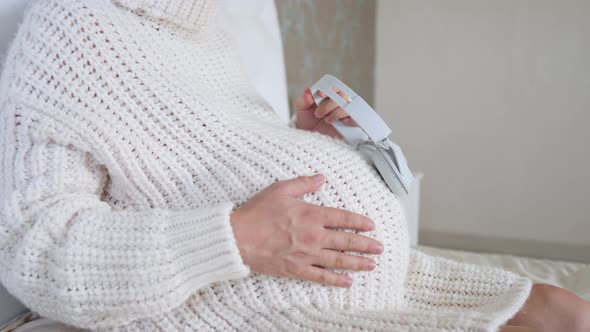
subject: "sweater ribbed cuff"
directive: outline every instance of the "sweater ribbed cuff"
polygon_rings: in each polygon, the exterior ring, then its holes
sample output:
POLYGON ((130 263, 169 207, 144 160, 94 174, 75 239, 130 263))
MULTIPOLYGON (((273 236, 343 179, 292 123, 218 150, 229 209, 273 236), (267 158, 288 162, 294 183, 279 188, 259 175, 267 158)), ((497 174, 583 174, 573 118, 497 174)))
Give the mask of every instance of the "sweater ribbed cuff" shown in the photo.
POLYGON ((193 211, 187 211, 188 215, 176 215, 172 224, 170 238, 174 242, 173 251, 177 257, 172 257, 177 267, 180 265, 186 280, 192 280, 188 290, 192 291, 205 285, 215 282, 245 277, 250 273, 249 267, 244 264, 234 236, 230 220, 230 215, 233 205, 228 202, 217 206, 193 211))
POLYGON ((291 128, 296 128, 297 115, 295 111, 288 122, 288 126, 291 128))
POLYGON ((104 328, 127 323, 130 318, 146 318, 145 312, 155 315, 165 313, 182 304, 202 288, 214 283, 247 277, 251 270, 243 262, 231 227, 230 216, 233 204, 229 202, 217 205, 187 210, 174 210, 158 209, 145 212, 123 211, 101 211, 94 209, 80 212, 69 231, 76 236, 71 238, 70 245, 61 253, 68 269, 81 271, 70 278, 74 282, 66 286, 70 289, 78 287, 78 280, 91 280, 84 298, 75 292, 68 294, 65 301, 75 307, 87 308, 89 313, 95 312, 94 303, 100 303, 102 308, 118 308, 115 312, 111 311, 108 321, 95 322, 93 316, 76 317, 81 326, 90 326, 104 328))

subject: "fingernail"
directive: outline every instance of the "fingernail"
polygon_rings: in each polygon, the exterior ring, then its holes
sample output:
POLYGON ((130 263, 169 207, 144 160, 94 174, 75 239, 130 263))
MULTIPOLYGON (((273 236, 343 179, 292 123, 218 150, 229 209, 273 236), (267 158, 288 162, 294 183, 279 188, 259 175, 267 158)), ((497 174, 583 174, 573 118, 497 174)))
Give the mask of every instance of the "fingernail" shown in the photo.
POLYGON ((375 253, 380 254, 384 251, 384 248, 382 244, 377 244, 379 245, 375 245, 373 249, 375 253))
POLYGON ((375 262, 371 260, 372 261, 367 262, 366 267, 366 269, 370 271, 374 269, 375 269, 376 265, 376 263, 375 262))
POLYGON ((376 226, 376 224, 371 220, 370 219, 367 223, 369 230, 374 230, 376 226))
POLYGON ((313 176, 312 175, 312 180, 317 183, 322 182, 324 180, 324 176, 321 174, 317 174, 313 176))
POLYGON ((347 287, 351 287, 353 282, 352 278, 348 277, 350 276, 345 276, 344 279, 344 286, 347 287))

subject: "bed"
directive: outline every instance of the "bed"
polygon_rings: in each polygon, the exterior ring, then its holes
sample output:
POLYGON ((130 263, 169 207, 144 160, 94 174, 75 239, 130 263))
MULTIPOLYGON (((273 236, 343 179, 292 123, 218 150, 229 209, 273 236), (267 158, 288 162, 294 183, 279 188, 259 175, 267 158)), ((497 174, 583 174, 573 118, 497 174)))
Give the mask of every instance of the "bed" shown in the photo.
POLYGON ((536 283, 543 283, 561 287, 569 290, 590 301, 590 264, 578 263, 545 259, 541 259, 489 253, 480 253, 465 251, 446 249, 421 245, 417 249, 431 255, 435 255, 455 260, 474 264, 490 266, 501 268, 530 278, 536 283))
MULTIPOLYGON (((247 34, 256 41, 249 43, 239 43, 240 53, 248 74, 259 91, 281 118, 286 122, 289 116, 287 92, 281 40, 274 0, 253 0, 246 2, 239 0, 224 0, 224 12, 220 19, 220 24, 231 34, 235 36, 237 40, 241 40, 240 35, 247 34), (258 66, 263 55, 265 66, 258 66)), ((573 291, 590 301, 590 265, 584 264, 502 255, 469 252, 424 246, 417 246, 418 249, 427 253, 470 263, 500 267, 531 278, 536 282, 556 285, 573 291)), ((2 58, 19 22, 25 3, 21 0, 3 0, 0 4, 0 59, 2 58)), ((29 319, 35 316, 22 316, 28 310, 15 299, 0 285, 0 332, 10 331, 6 324, 15 319, 29 319)), ((46 319, 36 319, 21 326, 13 331, 24 332, 76 331, 46 319)))

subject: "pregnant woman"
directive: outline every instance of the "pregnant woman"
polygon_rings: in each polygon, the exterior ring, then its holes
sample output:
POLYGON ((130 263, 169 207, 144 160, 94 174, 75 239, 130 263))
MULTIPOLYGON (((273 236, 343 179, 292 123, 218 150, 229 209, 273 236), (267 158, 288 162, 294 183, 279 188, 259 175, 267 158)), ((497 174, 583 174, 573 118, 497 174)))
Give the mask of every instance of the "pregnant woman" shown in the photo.
POLYGON ((315 108, 308 90, 297 100, 296 128, 285 127, 245 80, 236 55, 225 36, 214 28, 217 0, 43 0, 32 3, 10 51, 1 83, 0 174, 1 178, 0 273, 2 283, 27 306, 42 315, 81 328, 110 331, 335 331, 339 330, 442 331, 583 331, 588 328, 589 304, 569 292, 549 286, 532 286, 529 280, 501 270, 464 264, 425 255, 409 249, 405 222, 399 203, 367 161, 337 138, 328 123, 347 116, 329 100, 315 108))

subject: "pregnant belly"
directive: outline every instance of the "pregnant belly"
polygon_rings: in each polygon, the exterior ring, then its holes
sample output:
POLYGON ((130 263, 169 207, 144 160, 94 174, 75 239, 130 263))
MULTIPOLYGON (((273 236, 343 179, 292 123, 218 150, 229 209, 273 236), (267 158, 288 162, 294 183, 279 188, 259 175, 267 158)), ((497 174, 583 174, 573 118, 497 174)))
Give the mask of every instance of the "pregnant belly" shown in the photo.
MULTIPOLYGON (((409 244, 406 223, 400 203, 387 187, 375 169, 360 155, 343 143, 323 136, 295 130, 285 131, 284 126, 279 139, 274 132, 262 138, 263 144, 273 145, 272 154, 264 153, 256 158, 276 165, 266 168, 275 170, 273 176, 280 180, 318 173, 325 174, 326 182, 320 191, 305 196, 304 200, 313 204, 344 209, 366 215, 376 223, 376 230, 362 234, 376 239, 384 243, 384 252, 378 256, 372 256, 376 261, 376 270, 365 272, 337 271, 349 275, 353 280, 353 286, 348 289, 330 287, 304 281, 253 274, 247 279, 227 282, 225 287, 231 290, 228 294, 253 292, 262 306, 283 307, 293 304, 312 304, 320 307, 377 309, 394 308, 403 304, 403 286, 407 270, 409 251, 409 244)), ((261 153, 261 150, 253 149, 252 154, 261 153)))

